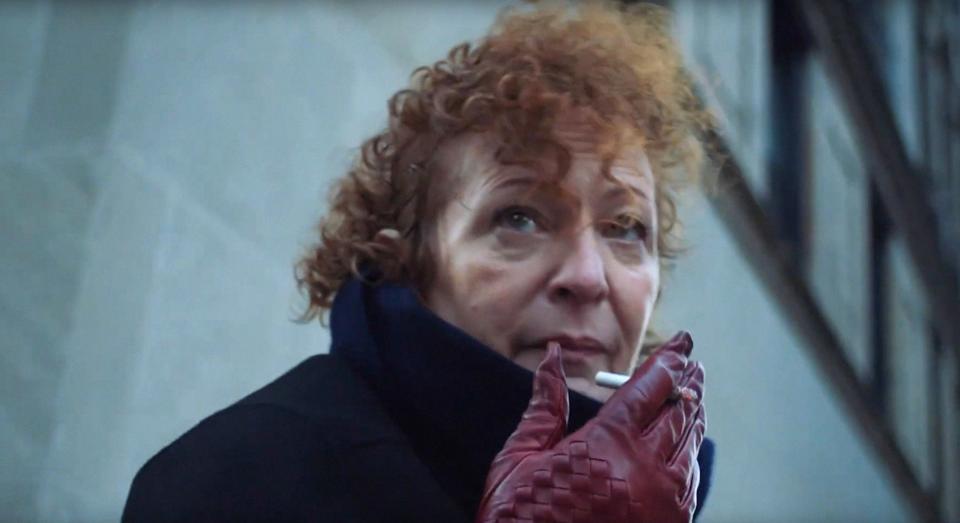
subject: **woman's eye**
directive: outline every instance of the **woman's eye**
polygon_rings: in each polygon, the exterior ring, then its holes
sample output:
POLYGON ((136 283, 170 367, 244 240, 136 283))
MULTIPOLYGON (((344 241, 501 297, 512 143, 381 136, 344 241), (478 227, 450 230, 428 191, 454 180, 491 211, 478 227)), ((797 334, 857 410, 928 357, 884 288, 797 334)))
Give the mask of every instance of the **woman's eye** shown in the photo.
POLYGON ((604 236, 610 238, 618 240, 636 242, 642 242, 646 240, 647 234, 646 226, 637 218, 630 216, 621 216, 621 217, 604 223, 601 228, 604 236))
POLYGON ((498 213, 496 220, 496 225, 519 232, 530 233, 537 232, 538 228, 536 213, 529 209, 512 207, 498 213))

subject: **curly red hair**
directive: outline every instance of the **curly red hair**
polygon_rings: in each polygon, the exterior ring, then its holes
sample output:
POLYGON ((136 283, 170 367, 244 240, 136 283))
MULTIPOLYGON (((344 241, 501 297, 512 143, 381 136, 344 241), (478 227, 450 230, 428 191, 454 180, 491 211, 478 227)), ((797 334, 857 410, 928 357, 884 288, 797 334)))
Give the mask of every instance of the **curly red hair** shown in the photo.
POLYGON ((701 131, 712 124, 710 116, 699 109, 670 30, 668 11, 653 5, 627 6, 599 0, 572 8, 561 4, 503 10, 490 33, 475 46, 465 43, 452 48, 446 59, 414 71, 411 88, 396 93, 390 101, 388 127, 365 142, 353 167, 334 188, 328 213, 319 224, 320 241, 297 264, 296 279, 310 301, 302 319, 314 318, 330 307, 335 294, 347 277, 361 277, 361 267, 376 266, 381 278, 408 282, 420 288, 429 284, 435 268, 429 240, 432 222, 444 202, 435 187, 443 172, 433 159, 437 148, 451 138, 466 132, 488 132, 497 138, 497 159, 503 163, 528 163, 552 154, 560 176, 566 172, 570 155, 552 134, 558 116, 574 108, 588 116, 602 139, 599 148, 607 166, 623 143, 642 144, 654 171, 659 229, 656 243, 662 260, 670 260, 679 248, 676 230, 676 191, 694 180, 702 155, 701 131), (373 239, 382 228, 399 230, 410 246, 403 260, 373 239))

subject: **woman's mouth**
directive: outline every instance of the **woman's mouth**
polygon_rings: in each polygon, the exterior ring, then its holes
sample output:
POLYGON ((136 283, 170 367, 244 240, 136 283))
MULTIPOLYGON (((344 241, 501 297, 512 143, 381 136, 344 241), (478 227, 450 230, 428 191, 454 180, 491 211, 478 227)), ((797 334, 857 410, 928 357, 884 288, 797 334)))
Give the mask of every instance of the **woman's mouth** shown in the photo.
POLYGON ((540 349, 545 351, 548 343, 557 342, 560 346, 564 370, 567 376, 590 377, 604 366, 600 360, 606 358, 610 351, 606 346, 593 337, 556 335, 542 338, 533 343, 530 348, 540 349))

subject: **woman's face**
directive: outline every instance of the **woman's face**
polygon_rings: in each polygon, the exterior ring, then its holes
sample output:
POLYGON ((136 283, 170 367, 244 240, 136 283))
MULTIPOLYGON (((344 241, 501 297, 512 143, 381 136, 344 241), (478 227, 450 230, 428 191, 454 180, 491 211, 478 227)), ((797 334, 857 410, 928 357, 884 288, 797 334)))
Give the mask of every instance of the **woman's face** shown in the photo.
POLYGON ((569 387, 603 402, 612 391, 594 385, 596 371, 627 373, 633 367, 659 289, 659 272, 654 181, 648 160, 640 148, 627 148, 612 162, 611 173, 620 184, 603 175, 591 132, 575 125, 561 125, 556 133, 573 155, 569 173, 557 182, 543 186, 544 177, 528 167, 500 165, 494 158, 494 147, 488 135, 469 134, 445 144, 439 152, 441 162, 451 175, 451 197, 438 216, 434 241, 437 264, 436 277, 423 293, 428 307, 441 317, 525 368, 535 370, 544 355, 547 342, 556 339, 560 344, 569 387))

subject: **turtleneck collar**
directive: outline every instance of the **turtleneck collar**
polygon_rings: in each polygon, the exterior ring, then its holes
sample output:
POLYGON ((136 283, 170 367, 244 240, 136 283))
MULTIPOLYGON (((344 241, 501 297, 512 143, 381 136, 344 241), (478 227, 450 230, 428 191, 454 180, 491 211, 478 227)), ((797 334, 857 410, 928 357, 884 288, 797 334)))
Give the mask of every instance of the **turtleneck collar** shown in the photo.
MULTIPOLYGON (((504 357, 440 318, 424 306, 410 288, 391 284, 371 286, 352 278, 339 290, 331 313, 332 353, 342 356, 377 393, 390 415, 408 437, 412 446, 435 475, 439 483, 469 514, 476 511, 490 464, 518 423, 531 397, 533 374, 504 357)), ((576 430, 597 413, 602 404, 571 389, 568 431, 576 430)))

